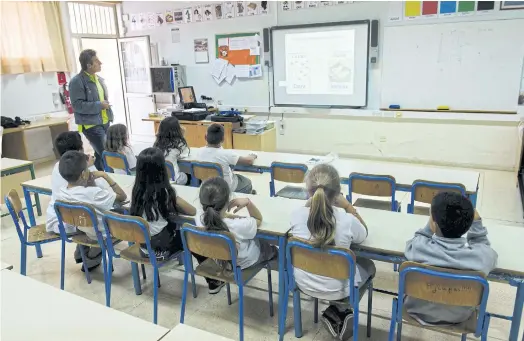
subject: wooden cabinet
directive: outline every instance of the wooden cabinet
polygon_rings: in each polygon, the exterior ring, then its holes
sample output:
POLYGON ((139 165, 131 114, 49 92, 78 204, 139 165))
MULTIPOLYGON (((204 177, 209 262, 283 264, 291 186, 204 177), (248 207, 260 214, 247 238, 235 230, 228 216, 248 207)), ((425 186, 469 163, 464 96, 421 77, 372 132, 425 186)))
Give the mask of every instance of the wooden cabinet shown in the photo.
POLYGON ((276 152, 276 127, 265 131, 261 134, 256 135, 240 134, 233 133, 233 143, 234 149, 240 149, 254 151, 276 152))

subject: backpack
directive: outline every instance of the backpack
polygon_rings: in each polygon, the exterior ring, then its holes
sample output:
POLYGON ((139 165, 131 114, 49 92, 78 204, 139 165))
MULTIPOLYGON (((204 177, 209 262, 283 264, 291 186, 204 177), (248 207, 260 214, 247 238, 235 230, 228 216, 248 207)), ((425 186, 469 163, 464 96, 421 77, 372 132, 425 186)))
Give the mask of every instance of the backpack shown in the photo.
POLYGON ((16 128, 20 126, 21 125, 30 124, 30 121, 26 120, 21 120, 21 118, 17 116, 13 121, 13 119, 9 117, 1 116, 0 118, 1 120, 0 125, 5 129, 12 128, 16 128))

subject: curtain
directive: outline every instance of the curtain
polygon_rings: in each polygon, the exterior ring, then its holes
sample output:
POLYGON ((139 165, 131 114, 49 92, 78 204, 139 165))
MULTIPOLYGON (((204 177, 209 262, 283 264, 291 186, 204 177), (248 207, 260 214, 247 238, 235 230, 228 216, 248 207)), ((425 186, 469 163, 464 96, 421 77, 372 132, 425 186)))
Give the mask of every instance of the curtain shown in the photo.
POLYGON ((1 27, 0 38, 1 42, 0 59, 1 63, 0 74, 14 74, 36 72, 70 71, 63 37, 59 3, 55 1, 51 2, 7 1, 0 1, 0 17, 1 27))

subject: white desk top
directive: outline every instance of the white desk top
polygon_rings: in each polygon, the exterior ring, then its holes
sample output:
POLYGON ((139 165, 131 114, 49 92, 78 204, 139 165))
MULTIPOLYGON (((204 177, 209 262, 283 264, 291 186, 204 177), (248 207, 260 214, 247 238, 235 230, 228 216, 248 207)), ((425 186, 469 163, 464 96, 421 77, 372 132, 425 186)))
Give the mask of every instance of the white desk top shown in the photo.
POLYGON ((13 265, 5 263, 3 261, 1 262, 0 263, 0 270, 11 270, 13 269, 13 265))
POLYGON ((2 312, 1 317, 1 339, 7 341, 24 341, 41 339, 59 341, 67 341, 71 340, 80 341, 106 340, 137 341, 157 341, 168 332, 168 329, 140 319, 40 282, 12 271, 0 271, 1 283, 2 312))
POLYGON ((207 341, 234 341, 231 339, 227 338, 205 331, 200 330, 192 327, 185 324, 179 324, 161 339, 161 341, 180 341, 184 340, 207 341))
POLYGON ((0 167, 1 171, 5 171, 13 169, 20 167, 30 165, 34 163, 32 161, 22 160, 7 158, 1 158, 0 163, 0 167))

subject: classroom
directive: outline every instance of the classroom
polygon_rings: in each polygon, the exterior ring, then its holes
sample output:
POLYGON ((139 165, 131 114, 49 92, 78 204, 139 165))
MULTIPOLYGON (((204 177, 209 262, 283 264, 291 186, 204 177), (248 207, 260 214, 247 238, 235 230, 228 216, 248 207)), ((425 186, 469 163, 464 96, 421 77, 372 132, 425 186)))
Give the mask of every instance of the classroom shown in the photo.
POLYGON ((295 340, 316 341, 339 340, 406 341, 524 340, 524 1, 65 1, 5 1, 0 4, 1 31, 0 226, 0 339, 8 341, 42 340, 232 341, 295 340))

